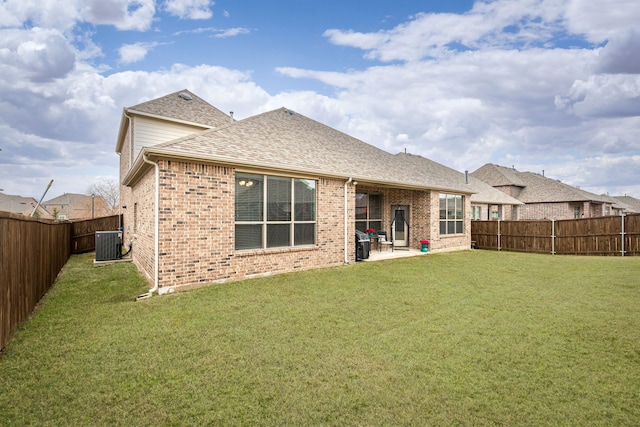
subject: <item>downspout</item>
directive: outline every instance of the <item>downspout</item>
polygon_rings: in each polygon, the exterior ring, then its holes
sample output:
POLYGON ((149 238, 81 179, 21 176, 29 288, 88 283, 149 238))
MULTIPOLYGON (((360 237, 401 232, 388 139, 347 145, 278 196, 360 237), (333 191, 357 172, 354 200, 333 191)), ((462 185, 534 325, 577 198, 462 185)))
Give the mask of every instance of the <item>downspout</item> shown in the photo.
POLYGON ((148 160, 145 153, 143 155, 143 161, 154 166, 155 170, 155 212, 154 227, 155 233, 154 244, 155 248, 154 253, 154 286, 145 294, 138 296, 136 300, 151 297, 153 293, 158 291, 159 287, 159 198, 159 165, 155 162, 148 160))
POLYGON ((348 190, 348 185, 354 180, 350 176, 346 182, 345 181, 344 188, 344 263, 349 265, 348 248, 348 190))

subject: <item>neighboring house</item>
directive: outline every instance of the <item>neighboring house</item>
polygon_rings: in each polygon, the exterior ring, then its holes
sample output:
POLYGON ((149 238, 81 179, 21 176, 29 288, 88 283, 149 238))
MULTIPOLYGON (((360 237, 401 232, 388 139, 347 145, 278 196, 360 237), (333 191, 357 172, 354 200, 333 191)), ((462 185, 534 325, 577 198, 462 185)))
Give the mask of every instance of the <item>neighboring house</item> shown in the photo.
POLYGON ((629 208, 626 212, 631 213, 640 213, 640 199, 635 198, 627 195, 622 196, 611 196, 629 208))
POLYGON ((419 248, 421 239, 430 239, 432 252, 470 248, 470 197, 473 192, 460 173, 455 179, 431 173, 428 169, 412 166, 400 156, 393 155, 288 109, 282 108, 237 121, 213 107, 189 91, 184 90, 124 110, 116 147, 121 159, 121 200, 124 217, 124 240, 133 242, 132 260, 153 283, 152 292, 164 293, 206 284, 271 274, 351 263, 356 260, 355 230, 371 228, 387 231, 395 240, 396 249, 419 248))
POLYGON ((492 164, 486 164, 470 175, 517 199, 525 204, 514 208, 514 214, 511 219, 528 220, 551 219, 559 220, 613 215, 612 203, 605 200, 600 196, 543 176, 537 173, 516 171, 516 169, 492 164))
POLYGON ((64 194, 49 200, 42 202, 43 205, 55 220, 78 220, 95 218, 110 215, 110 211, 103 197, 72 193, 64 193, 64 194))
MULTIPOLYGON (((26 216, 31 216, 37 204, 36 199, 29 197, 25 197, 14 195, 7 195, 0 192, 0 211, 9 212, 26 216)), ((41 218, 51 219, 52 217, 50 213, 40 204, 34 215, 41 218)))
POLYGON ((421 156, 403 153, 397 155, 405 162, 419 168, 425 168, 429 174, 443 176, 449 182, 454 182, 458 181, 464 177, 465 181, 471 191, 476 192, 470 196, 471 204, 469 214, 471 220, 500 220, 511 219, 513 210, 515 206, 523 205, 522 202, 475 178, 466 173, 463 176, 460 172, 421 156))
POLYGON ((619 215, 638 212, 634 207, 615 197, 604 194, 606 195, 599 195, 603 200, 611 204, 611 210, 610 215, 619 215))

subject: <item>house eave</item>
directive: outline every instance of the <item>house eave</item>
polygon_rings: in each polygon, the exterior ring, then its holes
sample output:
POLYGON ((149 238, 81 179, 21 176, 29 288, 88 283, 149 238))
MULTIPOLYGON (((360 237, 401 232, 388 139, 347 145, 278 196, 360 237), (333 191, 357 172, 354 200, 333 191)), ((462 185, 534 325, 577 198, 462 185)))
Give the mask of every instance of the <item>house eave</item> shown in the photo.
POLYGON ((124 144, 124 140, 126 129, 125 123, 126 117, 126 111, 127 110, 123 109, 120 123, 117 141, 115 152, 119 154, 121 153, 122 147, 124 144))
POLYGON ((125 109, 125 112, 128 113, 155 119, 177 123, 183 124, 187 125, 201 128, 204 130, 213 128, 213 126, 207 125, 201 123, 179 119, 171 117, 150 113, 140 111, 132 109, 125 109))

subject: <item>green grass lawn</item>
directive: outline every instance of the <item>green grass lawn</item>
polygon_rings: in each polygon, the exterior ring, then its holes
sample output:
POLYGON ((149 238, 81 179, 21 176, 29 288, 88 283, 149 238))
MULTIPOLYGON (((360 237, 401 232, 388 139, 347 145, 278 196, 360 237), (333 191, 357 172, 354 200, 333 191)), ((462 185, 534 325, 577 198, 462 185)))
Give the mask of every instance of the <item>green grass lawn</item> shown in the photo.
POLYGON ((0 358, 0 426, 13 425, 336 425, 620 425, 637 426, 640 422, 640 257, 572 257, 485 251, 466 251, 296 273, 221 285, 134 302, 148 288, 130 263, 93 268, 91 254, 72 257, 59 279, 32 318, 19 329, 0 358))

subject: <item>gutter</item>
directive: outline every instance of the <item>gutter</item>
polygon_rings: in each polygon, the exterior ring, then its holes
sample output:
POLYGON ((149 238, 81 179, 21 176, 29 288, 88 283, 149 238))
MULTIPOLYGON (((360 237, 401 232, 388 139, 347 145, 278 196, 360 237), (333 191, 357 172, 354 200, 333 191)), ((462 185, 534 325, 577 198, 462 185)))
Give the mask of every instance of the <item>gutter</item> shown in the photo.
POLYGON ((153 165, 155 169, 155 202, 154 235, 154 244, 155 248, 154 253, 154 285, 148 292, 137 297, 136 300, 152 297, 153 293, 158 291, 159 287, 159 166, 158 164, 147 159, 146 154, 143 154, 142 158, 144 162, 153 165))

